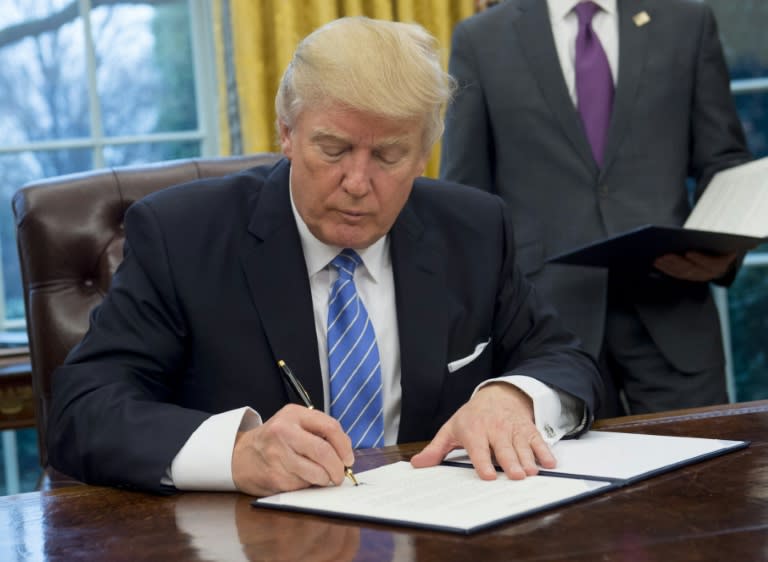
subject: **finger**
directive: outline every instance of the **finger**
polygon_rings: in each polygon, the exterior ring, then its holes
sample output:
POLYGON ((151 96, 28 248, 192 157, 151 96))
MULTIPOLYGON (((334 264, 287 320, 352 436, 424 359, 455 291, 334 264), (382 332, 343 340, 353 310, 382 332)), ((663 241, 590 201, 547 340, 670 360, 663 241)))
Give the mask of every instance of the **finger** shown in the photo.
MULTIPOLYGON (((263 459, 262 466, 274 474, 273 480, 277 482, 282 490, 304 488, 310 485, 325 486, 331 483, 340 483, 343 478, 344 470, 343 464, 327 441, 317 434, 306 430, 301 424, 307 420, 299 419, 297 424, 274 423, 272 427, 274 434, 271 439, 254 450, 255 455, 263 459)), ((303 418, 305 413, 301 413, 298 417, 303 418)))
POLYGON ((519 459, 519 463, 525 476, 532 476, 538 474, 538 467, 534 450, 532 444, 538 438, 538 430, 534 430, 531 434, 518 436, 514 439, 515 449, 519 459))
POLYGON ((287 469, 286 465, 291 466, 291 461, 285 457, 290 455, 287 448, 280 445, 273 445, 262 447, 253 447, 249 445, 236 446, 233 456, 232 478, 237 489, 250 495, 263 496, 285 491, 295 490, 305 488, 311 484, 297 474, 295 470, 287 469))
MULTIPOLYGON (((502 469, 508 478, 514 480, 520 480, 526 478, 526 472, 521 465, 520 453, 525 451, 518 451, 514 445, 506 439, 504 442, 496 443, 493 449, 498 464, 502 469)), ((532 453, 528 452, 529 461, 532 461, 532 453)))
POLYGON ((531 441, 531 448, 538 463, 542 468, 552 469, 556 467, 557 461, 550 447, 538 432, 531 441))
POLYGON ((276 474, 274 479, 266 482, 246 480, 241 483, 243 484, 237 486, 238 490, 249 495, 260 496, 272 495, 278 493, 304 489, 310 486, 305 480, 287 472, 282 471, 276 474))
POLYGON ((526 476, 532 476, 538 474, 540 465, 545 468, 554 468, 557 463, 549 447, 546 443, 537 429, 535 429, 526 436, 522 435, 514 439, 515 449, 517 453, 520 465, 526 476))
POLYGON ((305 410, 305 415, 301 416, 300 425, 301 429, 311 438, 306 439, 296 446, 296 451, 322 467, 328 475, 325 484, 329 481, 337 485, 341 484, 344 480, 346 467, 354 465, 354 456, 350 438, 343 430, 338 421, 322 412, 314 410, 309 411, 305 410))
POLYGON ((325 486, 332 484, 339 485, 344 477, 344 467, 340 460, 335 455, 331 447, 322 439, 314 436, 315 443, 304 441, 294 450, 295 454, 285 457, 284 470, 305 483, 303 487, 308 485, 325 486), (308 447, 312 455, 317 454, 318 450, 325 448, 332 459, 329 466, 315 458, 306 455, 304 446, 308 447))
POLYGON ((495 480, 497 477, 497 472, 492 460, 491 449, 491 445, 483 432, 482 438, 474 437, 464 442, 463 445, 468 454, 476 472, 482 480, 495 480))
POLYGON ((702 269, 696 264, 680 256, 672 254, 668 254, 655 260, 653 265, 664 274, 679 279, 689 281, 703 281, 710 279, 710 273, 702 269))
POLYGON ((716 256, 709 255, 698 252, 688 252, 685 256, 689 261, 708 273, 713 278, 719 277, 725 274, 731 268, 738 257, 738 254, 734 253, 716 256))
POLYGON ((304 432, 290 436, 286 436, 282 448, 271 455, 264 464, 269 471, 275 474, 274 480, 278 485, 280 491, 285 491, 305 488, 312 485, 325 486, 332 482, 331 469, 317 462, 305 454, 307 450, 322 446, 323 440, 316 436, 304 432))
POLYGON ((325 486, 331 483, 337 485, 341 484, 345 476, 345 466, 334 448, 323 438, 308 432, 309 437, 296 444, 294 450, 299 459, 293 467, 286 467, 296 470, 295 474, 312 484, 325 486))
POLYGON ((410 462, 414 468, 423 468, 438 465, 454 447, 452 439, 449 439, 448 432, 444 425, 432 440, 423 450, 412 457, 410 462))
POLYGON ((324 413, 316 410, 306 411, 309 415, 301 419, 301 424, 302 428, 311 433, 320 437, 327 442, 334 452, 335 455, 344 466, 353 466, 355 458, 350 438, 344 431, 338 421, 324 413))
POLYGON ((719 256, 715 256, 698 252, 688 252, 683 256, 668 254, 657 258, 654 262, 654 266, 667 275, 680 279, 699 282, 706 282, 724 276, 738 258, 738 254, 733 253, 719 256))
POLYGON ((703 267, 710 267, 719 264, 730 263, 736 260, 739 254, 735 253, 721 254, 714 255, 695 251, 690 251, 685 253, 685 258, 692 262, 699 264, 703 267))
POLYGON ((680 275, 684 273, 691 268, 693 264, 683 257, 675 254, 666 254, 659 257, 654 261, 654 266, 656 267, 665 273, 675 276, 680 275))

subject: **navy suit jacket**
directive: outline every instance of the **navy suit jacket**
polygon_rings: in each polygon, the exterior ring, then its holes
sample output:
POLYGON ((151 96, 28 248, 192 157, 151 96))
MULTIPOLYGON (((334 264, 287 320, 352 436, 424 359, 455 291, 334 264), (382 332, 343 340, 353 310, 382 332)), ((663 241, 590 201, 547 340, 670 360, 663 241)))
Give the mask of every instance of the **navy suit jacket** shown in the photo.
MULTIPOLYGON (((454 32, 449 71, 460 82, 456 99, 449 109, 442 147, 441 177, 499 194, 511 207, 520 266, 542 295, 556 307, 566 326, 580 337, 588 351, 598 356, 603 342, 607 304, 608 271, 595 268, 547 264, 546 259, 579 246, 647 224, 679 226, 686 220, 691 208, 685 182, 689 175, 696 179, 698 196, 717 171, 751 159, 729 90, 729 78, 712 11, 705 3, 688 0, 618 0, 619 58, 614 104, 602 168, 595 162, 578 113, 568 92, 555 46, 545 0, 508 0, 459 24, 454 32), (635 16, 645 11, 647 22, 636 23, 635 16)), ((717 313, 707 284, 684 282, 653 275, 642 278, 632 277, 616 283, 632 297, 636 311, 665 357, 680 371, 691 372, 723 366, 724 359, 717 313)))
MULTIPOLYGON (((162 491, 160 480, 174 456, 196 428, 211 414, 249 405, 266 419, 295 397, 287 389, 275 361, 284 359, 302 380, 311 396, 322 396, 322 384, 308 275, 289 198, 289 162, 284 160, 272 167, 258 167, 221 179, 204 180, 163 190, 136 203, 126 214, 126 255, 102 304, 93 312, 90 331, 54 375, 48 446, 52 466, 87 482, 162 491)), ((399 442, 426 440, 468 399, 476 385, 489 377, 509 373, 529 375, 584 400, 590 421, 603 389, 594 363, 578 346, 574 336, 562 329, 551 308, 544 306, 516 267, 512 231, 505 204, 497 197, 454 184, 418 178, 407 203, 390 231, 401 358, 402 409, 399 442), (450 374, 446 364, 471 354, 478 343, 491 339, 491 344, 470 364, 450 374)))

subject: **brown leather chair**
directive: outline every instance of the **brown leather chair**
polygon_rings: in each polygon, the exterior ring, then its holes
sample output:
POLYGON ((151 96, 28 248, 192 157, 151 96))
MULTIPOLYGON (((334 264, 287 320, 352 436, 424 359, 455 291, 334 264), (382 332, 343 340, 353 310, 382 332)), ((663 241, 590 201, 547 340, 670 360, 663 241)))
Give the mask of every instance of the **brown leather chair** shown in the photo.
POLYGON ((35 397, 35 411, 41 466, 47 470, 46 429, 52 373, 65 359, 69 351, 84 335, 88 327, 90 311, 101 302, 110 284, 112 276, 123 257, 123 219, 125 211, 137 199, 168 186, 201 178, 222 176, 257 165, 272 163, 282 156, 275 153, 262 153, 248 156, 186 159, 155 164, 97 170, 36 181, 25 186, 15 194, 12 203, 16 224, 32 369, 32 384, 35 397))

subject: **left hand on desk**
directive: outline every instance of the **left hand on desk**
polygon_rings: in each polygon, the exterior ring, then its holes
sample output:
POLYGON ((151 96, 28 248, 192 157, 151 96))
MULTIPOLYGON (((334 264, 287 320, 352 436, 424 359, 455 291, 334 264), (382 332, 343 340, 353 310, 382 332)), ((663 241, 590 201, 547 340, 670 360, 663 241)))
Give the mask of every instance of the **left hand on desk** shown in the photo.
POLYGON ((738 257, 736 253, 716 256, 690 251, 683 255, 671 254, 666 254, 656 259, 653 265, 665 274, 678 279, 697 282, 708 282, 723 277, 730 269, 738 257))
POLYGON ((478 475, 485 480, 496 479, 497 473, 492 461, 492 454, 509 479, 523 479, 538 472, 536 461, 544 468, 554 468, 556 460, 535 426, 531 399, 519 389, 507 383, 491 383, 482 388, 443 425, 429 445, 411 459, 412 465, 417 468, 438 465, 448 452, 457 448, 466 449, 478 475))

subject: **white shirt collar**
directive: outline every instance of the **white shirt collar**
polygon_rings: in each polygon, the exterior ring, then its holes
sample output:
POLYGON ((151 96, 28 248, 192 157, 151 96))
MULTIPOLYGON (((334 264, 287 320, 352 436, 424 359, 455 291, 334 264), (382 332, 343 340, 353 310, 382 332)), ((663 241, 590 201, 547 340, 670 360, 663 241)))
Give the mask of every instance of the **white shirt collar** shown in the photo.
MULTIPOLYGON (((554 20, 559 20, 563 19, 570 14, 575 6, 583 0, 547 0, 550 16, 554 20)), ((611 15, 615 14, 617 10, 617 0, 591 0, 596 4, 604 11, 611 15)))
MULTIPOLYGON (((309 278, 328 266, 331 261, 343 248, 326 244, 315 237, 311 232, 295 206, 291 185, 289 189, 292 212, 295 218, 307 267, 309 278)), ((356 250, 373 282, 378 283, 384 273, 389 257, 389 235, 386 235, 367 248, 356 250)))

